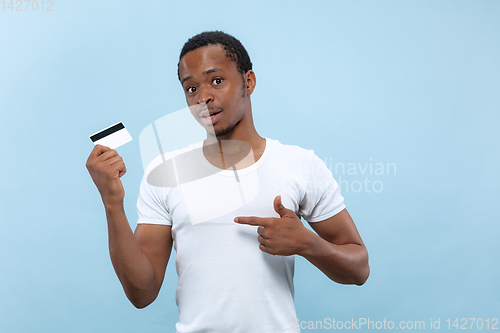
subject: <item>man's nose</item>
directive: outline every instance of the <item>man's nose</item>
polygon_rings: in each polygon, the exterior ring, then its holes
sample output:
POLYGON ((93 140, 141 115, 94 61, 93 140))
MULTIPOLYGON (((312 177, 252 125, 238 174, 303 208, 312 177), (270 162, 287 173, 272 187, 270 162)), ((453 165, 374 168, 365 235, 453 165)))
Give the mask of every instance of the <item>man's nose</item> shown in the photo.
POLYGON ((214 100, 212 89, 205 87, 200 87, 200 92, 198 96, 199 96, 198 104, 204 104, 202 103, 208 104, 209 102, 214 100))

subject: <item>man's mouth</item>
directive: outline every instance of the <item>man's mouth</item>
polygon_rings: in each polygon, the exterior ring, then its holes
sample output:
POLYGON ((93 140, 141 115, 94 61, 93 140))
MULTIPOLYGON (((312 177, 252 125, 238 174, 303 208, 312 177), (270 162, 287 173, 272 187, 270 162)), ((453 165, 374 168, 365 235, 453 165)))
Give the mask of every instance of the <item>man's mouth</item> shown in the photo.
POLYGON ((218 109, 206 109, 202 111, 201 111, 199 115, 203 123, 203 124, 208 125, 206 126, 212 125, 218 122, 221 116, 222 110, 218 109))
POLYGON ((204 109, 206 110, 201 111, 199 115, 200 118, 206 118, 206 119, 215 117, 215 116, 221 112, 222 112, 221 110, 209 109, 204 109))

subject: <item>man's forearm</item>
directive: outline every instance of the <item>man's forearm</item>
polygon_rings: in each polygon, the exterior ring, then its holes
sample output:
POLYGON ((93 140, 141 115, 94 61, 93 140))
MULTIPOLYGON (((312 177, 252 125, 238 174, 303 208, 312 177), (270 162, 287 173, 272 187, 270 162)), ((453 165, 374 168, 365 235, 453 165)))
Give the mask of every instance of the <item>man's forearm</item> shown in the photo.
POLYGON ((141 308, 147 306, 156 298, 158 286, 156 284, 154 266, 146 255, 140 248, 131 229, 124 211, 122 203, 113 205, 105 205, 108 227, 110 257, 114 268, 128 298, 135 306, 141 308))
POLYGON ((299 254, 308 260, 333 281, 343 284, 352 284, 361 285, 367 280, 369 273, 368 254, 365 247, 359 244, 345 244, 341 245, 333 244, 327 241, 311 231, 308 237, 308 246, 299 254))

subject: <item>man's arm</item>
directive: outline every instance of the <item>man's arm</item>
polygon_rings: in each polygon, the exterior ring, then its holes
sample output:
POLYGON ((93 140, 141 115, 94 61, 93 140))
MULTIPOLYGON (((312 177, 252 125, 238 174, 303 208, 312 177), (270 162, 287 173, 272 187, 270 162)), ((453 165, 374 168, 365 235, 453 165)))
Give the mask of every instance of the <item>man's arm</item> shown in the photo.
POLYGON ((128 298, 136 308, 144 308, 155 300, 159 292, 170 255, 172 245, 171 226, 140 225, 136 228, 135 236, 131 229, 124 211, 123 202, 125 193, 120 178, 125 174, 126 169, 122 159, 115 150, 100 145, 96 145, 88 158, 86 166, 101 195, 105 208, 108 226, 109 248, 112 264, 128 298))
POLYGON ((344 284, 351 284, 362 285, 367 279, 370 272, 368 260, 368 252, 348 211, 345 209, 332 217, 323 221, 319 222, 310 223, 311 227, 316 231, 317 235, 311 232, 308 235, 309 239, 306 246, 299 255, 301 255, 322 271, 326 275, 332 280, 344 284))
POLYGON ((305 227, 295 213, 282 205, 280 195, 274 199, 274 208, 281 218, 239 217, 235 218, 235 222, 257 226, 259 244, 260 249, 267 253, 275 255, 301 255, 317 267, 332 280, 339 283, 362 285, 367 279, 369 275, 368 253, 349 214, 345 209, 336 215, 324 221, 310 224, 317 234, 305 227))
POLYGON ((111 260, 116 273, 130 302, 137 308, 144 308, 155 300, 161 288, 172 247, 171 226, 139 224, 133 234, 124 212, 120 210, 106 207, 106 212, 108 224, 109 248, 111 260))

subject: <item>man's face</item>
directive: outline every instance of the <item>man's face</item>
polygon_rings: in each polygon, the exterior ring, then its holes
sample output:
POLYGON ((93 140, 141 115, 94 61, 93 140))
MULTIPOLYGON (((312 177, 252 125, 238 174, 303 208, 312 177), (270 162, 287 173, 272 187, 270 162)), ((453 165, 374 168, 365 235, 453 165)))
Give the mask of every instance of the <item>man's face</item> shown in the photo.
POLYGON ((226 56, 226 52, 220 45, 208 45, 186 53, 179 63, 179 74, 186 98, 187 103, 197 121, 211 134, 220 137, 230 133, 249 112, 250 108, 250 101, 249 96, 253 90, 247 88, 245 76, 249 75, 242 75, 237 69, 237 63, 226 56))

